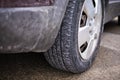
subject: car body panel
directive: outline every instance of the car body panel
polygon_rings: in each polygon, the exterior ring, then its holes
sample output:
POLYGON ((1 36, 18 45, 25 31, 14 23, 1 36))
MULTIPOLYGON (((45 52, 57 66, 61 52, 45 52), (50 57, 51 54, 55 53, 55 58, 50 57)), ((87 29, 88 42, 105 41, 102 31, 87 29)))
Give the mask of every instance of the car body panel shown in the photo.
MULTIPOLYGON (((70 0, 56 0, 54 5, 49 6, 31 7, 23 7, 5 8, 0 8, 0 53, 12 53, 29 52, 31 51, 36 52, 44 52, 46 51, 52 46, 59 31, 62 20, 64 16, 67 5, 69 1, 70 0)), ((103 0, 104 2, 104 8, 105 12, 104 17, 104 23, 108 22, 109 21, 113 18, 119 15, 120 15, 120 10, 119 6, 120 4, 120 0, 115 0, 119 2, 115 3, 117 2, 112 3, 111 1, 115 1, 113 0, 103 0), (111 9, 112 7, 112 11, 111 9)))
POLYGON ((52 6, 33 7, 28 7, 10 8, 0 8, 0 52, 3 53, 8 53, 27 52, 31 51, 38 52, 43 52, 49 49, 52 45, 53 44, 59 30, 62 19, 68 2, 68 0, 56 0, 55 4, 52 6))
POLYGON ((55 1, 53 0, 1 0, 0 3, 0 8, 8 8, 21 7, 34 7, 32 6, 36 7, 43 6, 48 6, 53 5, 55 1))
POLYGON ((120 7, 119 9, 120 5, 120 0, 110 0, 107 7, 106 7, 104 19, 105 18, 104 24, 105 23, 106 23, 113 19, 114 18, 120 15, 120 7))

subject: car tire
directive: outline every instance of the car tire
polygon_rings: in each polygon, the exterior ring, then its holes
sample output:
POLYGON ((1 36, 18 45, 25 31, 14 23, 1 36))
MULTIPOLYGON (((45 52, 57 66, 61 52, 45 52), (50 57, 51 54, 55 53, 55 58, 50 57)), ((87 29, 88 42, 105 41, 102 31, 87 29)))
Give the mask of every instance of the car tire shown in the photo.
POLYGON ((54 44, 44 55, 49 64, 54 67, 60 70, 66 71, 74 73, 80 73, 85 71, 90 68, 95 58, 97 53, 98 53, 98 49, 100 44, 100 40, 102 31, 103 21, 103 15, 102 0, 70 0, 67 7, 64 18, 63 19, 60 31, 59 32, 54 44), (94 28, 94 30, 91 29, 94 28), (95 40, 92 39, 94 38, 95 40), (98 8, 99 6, 99 10, 98 8), (85 27, 85 31, 84 29, 85 27), (94 31, 95 29, 95 33, 94 31), (89 40, 88 38, 89 36, 89 40), (89 5, 90 4, 92 5, 89 5), (92 10, 89 10, 90 9, 92 10))

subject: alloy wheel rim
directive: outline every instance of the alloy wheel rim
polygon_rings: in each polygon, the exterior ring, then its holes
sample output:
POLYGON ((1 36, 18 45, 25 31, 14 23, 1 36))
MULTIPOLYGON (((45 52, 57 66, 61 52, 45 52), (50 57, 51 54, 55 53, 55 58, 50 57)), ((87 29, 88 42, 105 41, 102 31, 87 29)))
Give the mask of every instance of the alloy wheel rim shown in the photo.
POLYGON ((91 57, 95 50, 97 46, 99 39, 101 28, 102 12, 101 0, 85 0, 85 1, 82 8, 81 14, 79 19, 78 32, 78 44, 79 52, 82 58, 85 59, 89 59, 91 57))

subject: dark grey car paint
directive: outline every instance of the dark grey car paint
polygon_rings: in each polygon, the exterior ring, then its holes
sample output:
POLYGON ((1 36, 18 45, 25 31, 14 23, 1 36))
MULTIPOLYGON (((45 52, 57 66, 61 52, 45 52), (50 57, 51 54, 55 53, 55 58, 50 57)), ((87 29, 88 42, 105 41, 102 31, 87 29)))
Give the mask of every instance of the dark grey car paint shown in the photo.
MULTIPOLYGON (((62 19, 64 15, 65 10, 69 0, 56 0, 55 4, 52 6, 35 7, 31 7, 11 8, 0 8, 0 53, 13 53, 34 51, 35 52, 44 52, 48 50, 52 45, 54 42, 57 35, 58 34, 62 19)), ((119 9, 120 9, 119 7, 120 3, 120 0, 115 0, 118 1, 119 1, 118 3, 114 2, 114 4, 110 4, 109 6, 108 1, 109 0, 104 0, 105 2, 104 1, 105 12, 105 16, 104 23, 108 22, 110 20, 114 17, 118 16, 120 12, 119 9), (113 8, 112 9, 112 10, 109 9, 113 8), (116 13, 115 11, 116 9, 116 13)), ((114 1, 114 0, 110 0, 110 1, 114 1)), ((109 2, 110 3, 112 2, 109 2)))
POLYGON ((56 0, 55 4, 53 6, 37 7, 19 8, 0 8, 0 52, 4 53, 5 52, 13 53, 20 52, 27 52, 32 51, 43 52, 49 49, 52 45, 53 44, 59 30, 60 26, 60 24, 62 20, 64 13, 65 10, 68 2, 68 0, 56 0))

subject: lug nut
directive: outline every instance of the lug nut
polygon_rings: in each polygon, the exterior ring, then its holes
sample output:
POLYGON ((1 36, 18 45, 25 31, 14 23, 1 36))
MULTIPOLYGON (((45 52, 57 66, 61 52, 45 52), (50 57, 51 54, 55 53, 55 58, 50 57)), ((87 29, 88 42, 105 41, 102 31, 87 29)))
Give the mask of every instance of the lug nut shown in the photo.
POLYGON ((92 29, 91 31, 90 29, 89 34, 92 35, 93 33, 92 29))
POLYGON ((89 23, 89 27, 90 26, 93 24, 89 23))

